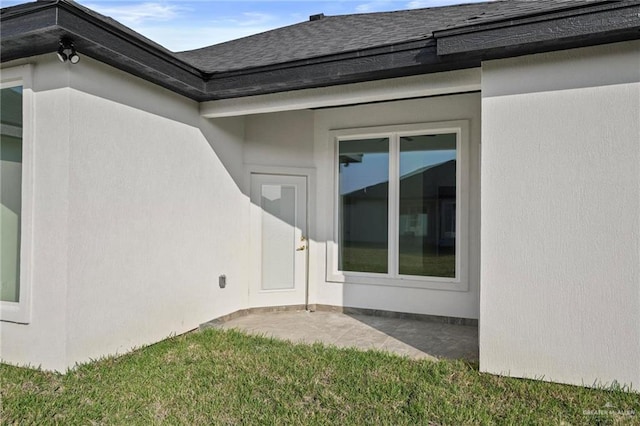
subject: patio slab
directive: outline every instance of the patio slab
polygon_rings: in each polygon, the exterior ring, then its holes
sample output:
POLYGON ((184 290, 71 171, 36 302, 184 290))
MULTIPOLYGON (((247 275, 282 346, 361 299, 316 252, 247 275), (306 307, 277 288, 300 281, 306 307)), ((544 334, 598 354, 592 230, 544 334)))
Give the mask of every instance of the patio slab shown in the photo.
POLYGON ((478 361, 478 326, 461 325, 406 319, 379 317, 366 315, 319 311, 312 312, 300 310, 262 313, 253 313, 223 322, 213 321, 202 326, 224 329, 237 329, 248 333, 277 338, 294 342, 309 343, 318 342, 339 347, 353 347, 365 350, 374 349, 390 352, 416 359, 435 359, 439 358, 462 359, 473 361, 478 361))

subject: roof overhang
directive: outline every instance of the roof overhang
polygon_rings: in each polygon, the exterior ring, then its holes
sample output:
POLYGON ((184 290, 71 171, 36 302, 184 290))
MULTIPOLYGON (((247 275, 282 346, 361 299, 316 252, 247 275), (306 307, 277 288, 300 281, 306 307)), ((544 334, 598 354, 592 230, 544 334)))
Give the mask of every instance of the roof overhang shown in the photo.
POLYGON ((97 18, 71 3, 61 0, 57 1, 32 3, 5 9, 0 17, 0 48, 3 62, 57 51, 60 38, 67 37, 71 39, 79 53, 120 69, 191 98, 199 100, 205 99, 203 73, 194 67, 181 61, 169 52, 160 48, 141 37, 137 37, 133 31, 128 31, 97 18))
POLYGON ((200 104, 200 112, 202 116, 209 118, 231 117, 252 114, 354 105, 375 102, 401 100, 458 93, 465 93, 479 91, 481 87, 481 73, 479 68, 474 68, 441 73, 431 73, 427 75, 411 76, 381 81, 369 81, 339 86, 291 91, 204 102, 200 104))
POLYGON ((2 62, 55 52, 61 37, 71 37, 78 52, 198 101, 229 99, 324 87, 478 67, 484 60, 601 44, 640 38, 640 0, 629 0, 618 2, 598 2, 510 20, 435 32, 431 38, 287 63, 219 73, 206 73, 179 59, 176 55, 125 27, 112 22, 65 0, 34 3, 3 9, 0 19, 2 62))
POLYGON ((453 60, 443 59, 436 54, 437 47, 436 41, 432 39, 422 40, 319 58, 313 60, 301 61, 246 70, 235 71, 209 75, 206 85, 207 92, 215 95, 219 99, 258 95, 287 91, 331 86, 400 77, 478 67, 481 63, 476 59, 457 58, 453 60))
POLYGON ((467 57, 471 56, 483 60, 517 56, 548 51, 590 46, 640 38, 640 2, 636 0, 599 2, 563 9, 534 16, 526 16, 521 18, 487 23, 475 26, 469 26, 434 32, 437 43, 437 55, 442 58, 467 57))

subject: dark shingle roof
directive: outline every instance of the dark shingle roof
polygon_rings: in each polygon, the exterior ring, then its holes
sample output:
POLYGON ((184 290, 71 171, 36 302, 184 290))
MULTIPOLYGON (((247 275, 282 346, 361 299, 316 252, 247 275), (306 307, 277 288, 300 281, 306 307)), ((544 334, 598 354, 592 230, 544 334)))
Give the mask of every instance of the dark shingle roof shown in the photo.
POLYGON ((603 0, 510 0, 393 12, 336 16, 305 22, 237 40, 192 51, 177 53, 171 52, 114 20, 69 0, 45 0, 0 9, 0 61, 5 62, 55 52, 62 37, 70 37, 80 53, 198 101, 233 98, 352 83, 477 67, 487 60, 640 39, 640 0, 607 1, 603 0))
POLYGON ((434 31, 540 13, 592 3, 585 0, 503 0, 490 2, 388 12, 331 16, 276 29, 255 35, 199 49, 176 53, 179 58, 207 72, 223 72, 296 61, 429 38, 434 31))

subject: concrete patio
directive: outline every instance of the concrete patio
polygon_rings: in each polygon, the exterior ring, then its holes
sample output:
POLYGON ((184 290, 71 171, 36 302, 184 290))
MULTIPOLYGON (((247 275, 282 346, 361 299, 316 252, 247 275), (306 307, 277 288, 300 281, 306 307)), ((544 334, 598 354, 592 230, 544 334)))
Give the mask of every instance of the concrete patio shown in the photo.
POLYGON ((427 321, 321 311, 312 312, 300 310, 262 313, 254 313, 224 321, 214 321, 204 324, 202 328, 213 327, 224 329, 237 329, 248 333, 262 335, 297 342, 309 343, 318 342, 339 347, 356 347, 364 350, 373 349, 387 351, 416 359, 435 359, 439 358, 464 359, 471 361, 478 361, 478 326, 458 325, 427 321))

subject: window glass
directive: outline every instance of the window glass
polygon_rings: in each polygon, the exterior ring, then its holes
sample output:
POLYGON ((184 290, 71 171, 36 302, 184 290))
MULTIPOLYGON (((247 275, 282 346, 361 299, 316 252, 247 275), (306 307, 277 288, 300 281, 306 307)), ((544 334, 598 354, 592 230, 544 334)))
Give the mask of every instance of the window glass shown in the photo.
POLYGON ((389 138, 376 138, 370 139, 339 141, 339 150, 339 269, 345 271, 388 273, 388 205, 389 183, 389 138))
POLYGON ((290 249, 295 243, 295 226, 296 187, 291 185, 265 185, 261 186, 262 228, 262 289, 266 290, 283 289, 291 289, 295 287, 295 262, 294 253, 290 249))
POLYGON ((456 134, 438 134, 400 137, 399 174, 399 218, 398 222, 399 274, 411 275, 455 278, 456 210, 456 134))
POLYGON ((20 255, 21 201, 22 171, 22 86, 0 89, 0 208, 0 250, 1 258, 0 273, 1 277, 0 300, 11 302, 19 302, 20 296, 20 255))

